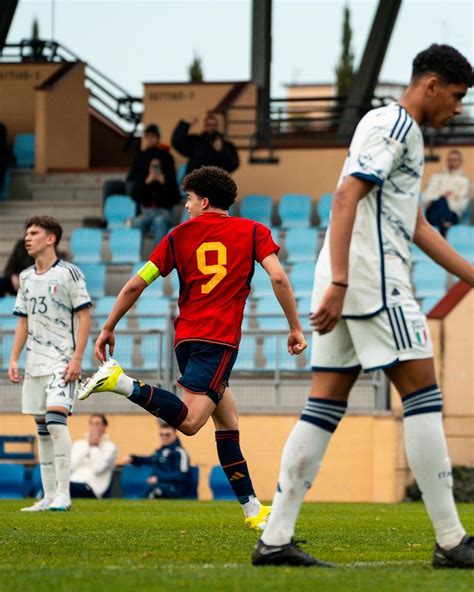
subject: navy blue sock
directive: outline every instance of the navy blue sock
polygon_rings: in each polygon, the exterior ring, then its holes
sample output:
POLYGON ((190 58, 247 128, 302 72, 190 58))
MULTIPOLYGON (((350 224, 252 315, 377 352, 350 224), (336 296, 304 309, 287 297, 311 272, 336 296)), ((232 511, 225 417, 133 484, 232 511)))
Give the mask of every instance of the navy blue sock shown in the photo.
POLYGON ((247 464, 242 454, 240 447, 240 439, 238 430, 223 430, 215 432, 216 441, 219 460, 222 467, 236 496, 241 504, 245 504, 249 501, 249 497, 255 495, 247 464))
POLYGON ((188 408, 177 396, 170 392, 155 386, 148 385, 134 380, 134 388, 132 394, 128 397, 131 401, 140 406, 153 415, 161 418, 172 427, 178 428, 188 414, 188 408))

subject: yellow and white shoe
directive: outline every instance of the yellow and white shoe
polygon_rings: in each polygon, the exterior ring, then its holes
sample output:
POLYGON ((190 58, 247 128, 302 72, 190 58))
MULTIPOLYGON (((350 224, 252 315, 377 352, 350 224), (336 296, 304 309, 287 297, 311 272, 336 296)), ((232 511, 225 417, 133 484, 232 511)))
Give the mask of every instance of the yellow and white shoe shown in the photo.
POLYGON ((249 517, 245 519, 245 524, 248 528, 260 531, 264 530, 265 527, 268 521, 269 516, 271 511, 271 506, 261 505, 259 513, 255 516, 249 517))
POLYGON ((105 392, 114 392, 121 395, 115 390, 120 376, 124 373, 123 370, 116 360, 110 359, 102 364, 98 370, 88 379, 77 388, 77 395, 79 400, 86 400, 92 393, 105 392))

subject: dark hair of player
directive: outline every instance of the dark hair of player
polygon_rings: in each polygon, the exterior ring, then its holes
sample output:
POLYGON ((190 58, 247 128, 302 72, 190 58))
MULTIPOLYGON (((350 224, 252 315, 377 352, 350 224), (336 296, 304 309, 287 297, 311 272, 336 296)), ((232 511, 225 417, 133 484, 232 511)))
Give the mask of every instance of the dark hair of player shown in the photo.
POLYGON ((34 216, 28 219, 25 224, 25 230, 32 226, 38 226, 46 230, 49 234, 53 234, 56 238, 55 245, 56 247, 59 243, 62 236, 63 230, 58 220, 50 216, 42 215, 44 216, 34 216))
POLYGON ((219 209, 228 210, 235 200, 237 195, 237 186, 229 174, 222 169, 212 166, 202 166, 184 177, 182 186, 184 191, 191 191, 201 198, 208 197, 211 206, 219 209))
POLYGON ((454 48, 448 45, 433 44, 418 54, 413 61, 412 78, 415 80, 427 74, 436 74, 447 84, 465 84, 470 88, 473 84, 473 73, 472 66, 464 56, 454 48))
POLYGON ((106 427, 108 426, 108 421, 105 415, 100 413, 94 413, 89 417, 92 418, 97 417, 101 419, 103 426, 106 427))

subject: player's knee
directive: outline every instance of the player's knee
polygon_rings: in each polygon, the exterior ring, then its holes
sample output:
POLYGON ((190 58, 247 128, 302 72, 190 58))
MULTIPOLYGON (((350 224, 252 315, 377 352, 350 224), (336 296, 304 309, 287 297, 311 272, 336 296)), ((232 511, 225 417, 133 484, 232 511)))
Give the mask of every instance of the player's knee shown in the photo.
POLYGON ((67 427, 67 416, 61 412, 55 411, 47 411, 45 418, 45 422, 48 430, 53 438, 57 435, 63 430, 67 427))
POLYGON ((33 418, 37 425, 44 424, 46 423, 46 420, 45 415, 33 415, 33 418))
POLYGON ((196 434, 201 428, 203 424, 198 418, 193 418, 188 416, 184 422, 179 426, 179 430, 183 433, 188 436, 192 436, 196 434))

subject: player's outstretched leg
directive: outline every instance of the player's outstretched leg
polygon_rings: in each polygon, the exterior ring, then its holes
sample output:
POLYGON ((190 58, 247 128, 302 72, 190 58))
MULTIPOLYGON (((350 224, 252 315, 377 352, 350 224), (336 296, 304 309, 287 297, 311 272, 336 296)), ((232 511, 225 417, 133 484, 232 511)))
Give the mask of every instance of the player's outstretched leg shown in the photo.
POLYGON ((474 568, 474 539, 467 535, 459 519, 453 495, 453 484, 450 460, 445 438, 442 420, 442 394, 436 383, 408 394, 403 398, 404 414, 404 430, 405 446, 409 465, 422 492, 424 502, 436 535, 436 543, 432 563, 435 568, 474 568))
POLYGON ((21 511, 30 512, 38 512, 47 510, 55 497, 56 491, 56 477, 54 461, 54 448, 51 436, 46 425, 44 416, 34 416, 37 423, 38 441, 38 453, 40 468, 43 493, 43 498, 39 500, 31 506, 22 508, 21 511))
POLYGON ((188 413, 188 408, 177 396, 170 392, 160 388, 140 382, 126 375, 116 360, 109 359, 87 380, 79 386, 77 393, 79 399, 84 400, 94 393, 111 392, 124 396, 156 417, 160 417, 173 427, 178 428, 186 418, 188 413))

